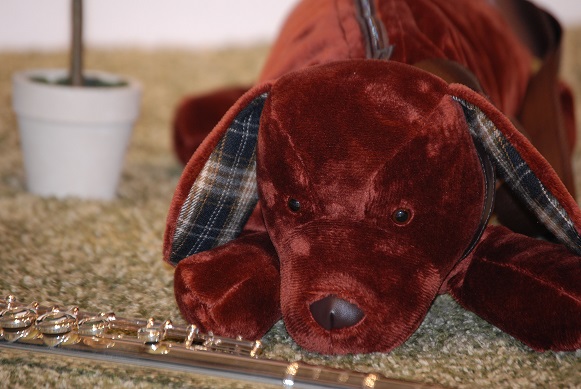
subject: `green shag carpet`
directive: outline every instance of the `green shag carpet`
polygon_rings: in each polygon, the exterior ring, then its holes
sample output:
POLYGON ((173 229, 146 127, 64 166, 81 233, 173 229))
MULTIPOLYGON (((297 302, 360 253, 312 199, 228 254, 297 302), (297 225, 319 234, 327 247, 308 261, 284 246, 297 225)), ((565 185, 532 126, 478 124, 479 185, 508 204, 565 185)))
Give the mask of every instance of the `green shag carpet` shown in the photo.
MULTIPOLYGON (((267 47, 195 52, 174 50, 158 51, 90 51, 86 60, 88 67, 133 76, 144 85, 142 112, 134 130, 116 200, 109 202, 40 198, 27 193, 15 117, 11 109, 11 73, 28 68, 63 67, 68 61, 63 53, 0 53, 0 295, 14 294, 23 302, 35 301, 65 305, 75 305, 88 312, 114 311, 122 317, 170 319, 183 324, 173 298, 173 269, 161 262, 162 239, 168 207, 182 168, 173 155, 170 138, 170 124, 174 109, 182 96, 232 84, 251 84, 257 75, 268 51, 267 47)), ((365 372, 378 372, 388 377, 442 385, 451 388, 581 388, 581 351, 566 353, 536 353, 459 306, 450 297, 439 297, 420 328, 403 346, 390 353, 334 357, 317 355, 301 350, 286 334, 283 323, 279 323, 264 337, 265 357, 288 361, 298 361, 365 372)), ((30 387, 65 388, 90 387, 165 388, 191 387, 208 388, 251 388, 253 384, 209 377, 39 354, 0 348, 0 382, 3 387, 30 387)), ((568 32, 565 48, 564 77, 575 89, 581 103, 581 34, 581 30, 568 32)))

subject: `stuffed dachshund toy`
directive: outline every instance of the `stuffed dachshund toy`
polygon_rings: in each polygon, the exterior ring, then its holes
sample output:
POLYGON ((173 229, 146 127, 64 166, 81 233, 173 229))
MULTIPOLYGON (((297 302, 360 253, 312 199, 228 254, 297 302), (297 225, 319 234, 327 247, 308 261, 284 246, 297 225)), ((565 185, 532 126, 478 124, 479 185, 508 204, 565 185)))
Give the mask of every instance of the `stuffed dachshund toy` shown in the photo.
POLYGON ((451 294, 460 304, 536 350, 573 350, 581 348, 581 212, 573 198, 571 159, 575 130, 571 92, 557 80, 561 29, 552 17, 525 0, 302 0, 288 18, 256 85, 248 90, 233 88, 183 100, 175 120, 176 149, 182 161, 188 161, 170 207, 164 244, 164 259, 175 266, 175 295, 183 316, 202 330, 225 336, 259 338, 282 318, 291 337, 304 349, 331 354, 386 352, 402 344, 417 329, 438 294, 451 294), (488 222, 493 211, 499 222, 488 222))

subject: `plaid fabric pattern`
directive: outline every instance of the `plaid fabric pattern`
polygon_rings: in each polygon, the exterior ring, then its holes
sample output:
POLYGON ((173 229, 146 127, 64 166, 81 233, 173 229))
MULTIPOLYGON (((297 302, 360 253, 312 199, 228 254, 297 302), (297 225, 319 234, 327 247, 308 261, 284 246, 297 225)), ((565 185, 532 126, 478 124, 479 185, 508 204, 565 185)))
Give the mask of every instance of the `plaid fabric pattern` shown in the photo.
POLYGON ((193 254, 208 250, 225 243, 237 237, 251 214, 257 202, 256 165, 255 153, 261 112, 267 95, 263 93, 239 113, 216 146, 194 183, 187 198, 182 205, 177 221, 172 248, 171 262, 176 264, 181 260, 193 254))
POLYGON ((574 252, 581 255, 581 238, 578 233, 571 218, 555 197, 543 184, 519 153, 484 113, 478 107, 459 98, 454 99, 461 104, 472 135, 482 143, 494 162, 499 175, 509 186, 525 203, 537 217, 541 223, 547 227, 556 238, 574 252))

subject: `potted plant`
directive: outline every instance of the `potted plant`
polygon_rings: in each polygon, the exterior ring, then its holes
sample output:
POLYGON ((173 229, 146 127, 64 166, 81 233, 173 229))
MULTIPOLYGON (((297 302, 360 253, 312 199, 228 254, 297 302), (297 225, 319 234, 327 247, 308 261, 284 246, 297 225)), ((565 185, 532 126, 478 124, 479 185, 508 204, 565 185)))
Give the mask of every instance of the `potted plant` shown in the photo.
POLYGON ((72 27, 69 69, 37 69, 18 72, 13 77, 13 108, 17 115, 28 191, 43 196, 66 197, 70 196, 99 199, 112 199, 115 194, 132 128, 139 112, 141 89, 136 81, 100 71, 84 71, 83 66, 83 14, 82 0, 72 0, 72 27))

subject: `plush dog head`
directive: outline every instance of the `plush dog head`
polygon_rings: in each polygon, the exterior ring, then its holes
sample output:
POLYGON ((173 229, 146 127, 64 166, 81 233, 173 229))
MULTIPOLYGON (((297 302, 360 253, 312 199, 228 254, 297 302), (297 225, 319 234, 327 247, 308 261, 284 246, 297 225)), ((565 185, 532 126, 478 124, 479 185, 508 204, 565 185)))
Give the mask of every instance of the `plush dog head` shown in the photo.
POLYGON ((458 268, 469 262, 487 224, 494 190, 494 178, 490 161, 560 240, 572 250, 579 251, 579 237, 573 219, 580 221, 578 208, 547 163, 501 113, 476 92, 461 84, 451 84, 432 74, 409 65, 375 60, 352 60, 303 69, 250 91, 233 107, 192 158, 176 192, 167 224, 165 253, 168 262, 182 262, 176 274, 176 296, 186 317, 206 329, 232 336, 227 321, 256 328, 243 334, 260 336, 278 317, 279 308, 290 335, 303 347, 325 353, 387 351, 402 343, 417 329, 437 294, 446 290, 449 277, 458 268), (276 275, 265 280, 260 273, 272 271, 249 266, 231 271, 224 265, 212 281, 201 281, 203 264, 229 257, 250 265, 260 255, 274 256, 276 275), (240 234, 258 201, 266 229, 267 243, 256 244, 247 250, 240 234), (261 303, 249 313, 240 312, 258 293, 261 303), (265 322, 245 321, 240 317, 265 315, 265 322), (208 283, 229 285, 212 295, 208 283), (238 293, 247 282, 256 284, 252 293, 238 293), (224 305, 237 312, 225 313, 224 305))
POLYGON ((309 69, 296 76, 283 79, 274 86, 263 112, 264 123, 259 133, 257 174, 262 209, 266 225, 280 259, 282 284, 281 305, 288 332, 327 353, 339 344, 355 345, 372 342, 384 349, 398 344, 413 332, 422 320, 446 276, 468 248, 479 226, 484 203, 485 181, 479 158, 459 104, 446 94, 447 83, 434 81, 431 75, 406 67, 360 61, 309 69), (340 305, 341 309, 331 318, 327 311, 340 305))

